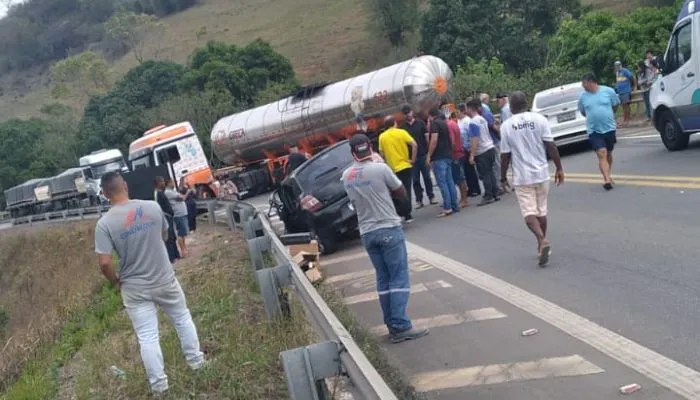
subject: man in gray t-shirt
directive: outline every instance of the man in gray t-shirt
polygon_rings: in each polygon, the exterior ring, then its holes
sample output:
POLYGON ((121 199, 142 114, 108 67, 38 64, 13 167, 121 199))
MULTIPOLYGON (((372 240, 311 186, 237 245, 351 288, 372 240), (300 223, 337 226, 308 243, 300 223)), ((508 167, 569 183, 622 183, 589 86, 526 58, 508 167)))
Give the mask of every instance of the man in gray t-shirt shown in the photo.
POLYGON ((144 364, 152 391, 160 393, 168 390, 168 382, 164 369, 162 352, 159 343, 157 305, 161 307, 171 319, 177 331, 186 360, 192 369, 201 369, 205 363, 203 354, 200 350, 198 335, 187 306, 185 296, 175 275, 163 241, 167 238, 168 223, 158 204, 152 201, 129 200, 127 184, 117 172, 104 174, 101 180, 102 191, 112 204, 112 208, 97 222, 95 234, 95 249, 102 272, 109 281, 120 288, 123 302, 137 335, 144 364), (118 276, 113 265, 113 253, 119 258, 120 266, 118 276))
POLYGON ((405 239, 401 225, 401 220, 396 211, 391 197, 406 198, 406 190, 399 179, 386 164, 373 162, 371 142, 365 134, 356 134, 350 140, 351 153, 357 162, 343 172, 342 179, 345 189, 357 212, 360 232, 365 247, 376 271, 378 293, 385 323, 388 329, 392 342, 396 343, 421 337, 428 334, 428 329, 414 328, 406 312, 410 289, 407 254, 405 239))

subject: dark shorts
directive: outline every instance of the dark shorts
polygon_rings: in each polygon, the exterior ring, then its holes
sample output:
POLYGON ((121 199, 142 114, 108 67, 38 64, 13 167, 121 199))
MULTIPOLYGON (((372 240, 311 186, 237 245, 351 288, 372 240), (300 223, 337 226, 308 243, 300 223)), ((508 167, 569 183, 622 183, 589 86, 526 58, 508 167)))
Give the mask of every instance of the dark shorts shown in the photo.
POLYGON ((631 99, 631 93, 628 93, 624 94, 619 94, 618 96, 621 104, 626 104, 630 103, 631 99))
POLYGON ((189 232, 189 227, 188 216, 184 216, 180 217, 176 217, 174 218, 174 222, 177 234, 177 236, 182 237, 187 237, 187 236, 189 232))
POLYGON ((454 182, 457 186, 463 182, 466 182, 466 178, 463 170, 464 158, 458 160, 453 160, 452 165, 452 174, 454 182))
POLYGON ((611 153, 613 151, 616 141, 616 131, 612 131, 602 134, 594 133, 589 135, 589 140, 592 146, 593 150, 597 151, 598 150, 604 148, 611 153))

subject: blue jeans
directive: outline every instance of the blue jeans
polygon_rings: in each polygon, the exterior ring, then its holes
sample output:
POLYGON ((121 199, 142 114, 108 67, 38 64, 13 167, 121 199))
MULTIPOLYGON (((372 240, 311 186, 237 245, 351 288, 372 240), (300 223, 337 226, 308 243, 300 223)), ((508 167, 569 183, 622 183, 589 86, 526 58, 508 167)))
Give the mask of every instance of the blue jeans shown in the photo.
POLYGON ((433 161, 433 167, 438 185, 440 189, 443 200, 443 204, 442 206, 444 210, 451 210, 458 213, 460 209, 459 209, 456 189, 452 175, 452 159, 441 159, 433 161))
MULTIPOLYGON (((423 188, 420 180, 422 175, 425 186, 425 191, 430 201, 434 198, 433 185, 430 173, 430 169, 426 162, 426 155, 418 155, 415 163, 413 166, 413 187, 417 203, 422 203, 423 199, 423 188)), ((407 186, 405 190, 410 190, 407 186)))
POLYGON ((407 315, 406 310, 410 292, 410 288, 407 251, 405 241, 405 237, 401 226, 390 228, 383 228, 368 232, 362 235, 362 241, 376 272, 376 282, 379 299, 385 323, 388 328, 390 334, 395 334, 410 330, 412 326, 411 321, 407 315))

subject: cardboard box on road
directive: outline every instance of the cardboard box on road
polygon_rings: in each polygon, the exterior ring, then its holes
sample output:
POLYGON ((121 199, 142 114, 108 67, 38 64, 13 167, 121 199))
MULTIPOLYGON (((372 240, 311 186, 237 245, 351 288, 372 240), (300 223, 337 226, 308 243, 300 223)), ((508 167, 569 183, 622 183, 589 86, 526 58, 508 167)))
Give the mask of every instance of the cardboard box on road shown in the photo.
MULTIPOLYGON (((320 269, 319 258, 319 252, 310 252, 297 249, 296 253, 293 257, 293 262, 303 270, 310 282, 314 283, 323 279, 320 269)), ((311 250, 314 250, 312 246, 311 250)))

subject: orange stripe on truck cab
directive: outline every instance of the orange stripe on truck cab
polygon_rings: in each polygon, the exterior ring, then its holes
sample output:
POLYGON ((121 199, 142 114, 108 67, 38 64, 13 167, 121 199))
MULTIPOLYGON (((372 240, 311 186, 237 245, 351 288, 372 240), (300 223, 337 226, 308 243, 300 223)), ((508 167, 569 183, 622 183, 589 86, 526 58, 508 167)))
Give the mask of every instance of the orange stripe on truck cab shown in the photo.
POLYGON ((160 142, 188 133, 188 129, 184 125, 176 128, 168 130, 153 132, 155 133, 147 133, 142 137, 133 142, 130 147, 129 152, 132 153, 145 148, 153 147, 160 142))

